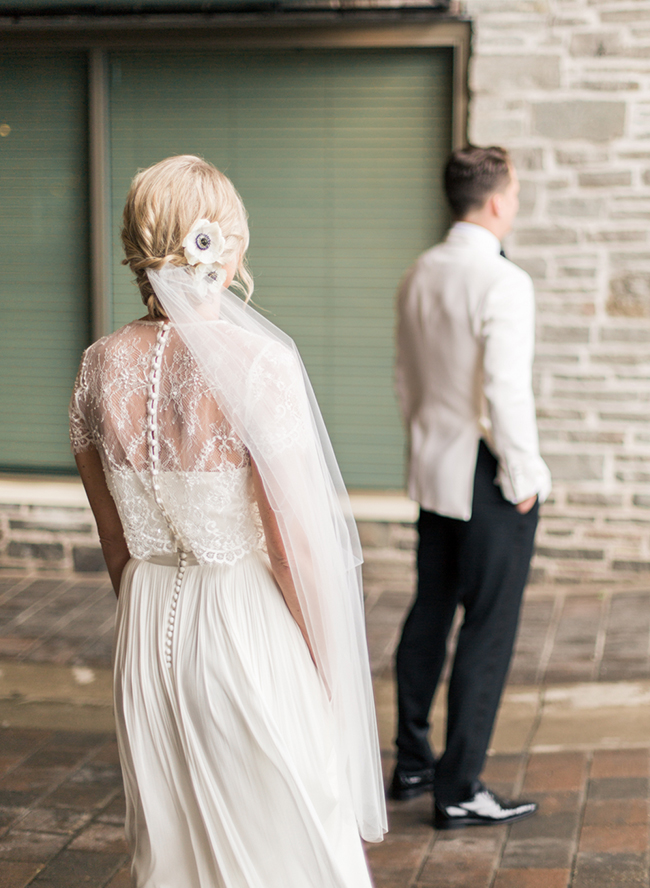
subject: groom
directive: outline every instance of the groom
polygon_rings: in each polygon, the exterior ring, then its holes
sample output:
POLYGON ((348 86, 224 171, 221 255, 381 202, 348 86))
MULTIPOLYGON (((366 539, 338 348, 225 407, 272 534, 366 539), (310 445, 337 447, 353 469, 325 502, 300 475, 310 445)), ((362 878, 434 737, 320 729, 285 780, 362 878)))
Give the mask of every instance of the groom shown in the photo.
POLYGON ((519 182, 512 162, 504 149, 470 147, 453 152, 445 171, 445 190, 455 220, 444 242, 425 252, 406 275, 398 296, 397 391, 410 439, 409 494, 420 504, 417 597, 404 625, 397 655, 398 705, 398 757, 390 791, 392 799, 407 799, 434 789, 434 825, 439 829, 512 822, 536 812, 535 803, 513 803, 499 798, 481 783, 480 778, 512 652, 521 601, 531 559, 539 505, 550 492, 550 474, 539 453, 531 374, 534 349, 534 293, 530 277, 500 254, 500 241, 510 231, 518 209, 519 182), (445 658, 447 639, 457 605, 465 610, 449 684, 446 749, 436 762, 429 744, 429 712, 445 658))

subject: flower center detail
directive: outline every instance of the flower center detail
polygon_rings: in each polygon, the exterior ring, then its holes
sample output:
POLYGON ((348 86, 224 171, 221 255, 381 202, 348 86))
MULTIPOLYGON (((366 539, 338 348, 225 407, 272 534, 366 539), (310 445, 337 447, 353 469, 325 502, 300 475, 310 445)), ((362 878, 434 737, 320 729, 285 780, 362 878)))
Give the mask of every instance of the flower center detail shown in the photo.
POLYGON ((211 243, 211 239, 208 235, 204 233, 200 233, 196 238, 195 242, 196 246, 199 250, 205 251, 210 247, 211 243))

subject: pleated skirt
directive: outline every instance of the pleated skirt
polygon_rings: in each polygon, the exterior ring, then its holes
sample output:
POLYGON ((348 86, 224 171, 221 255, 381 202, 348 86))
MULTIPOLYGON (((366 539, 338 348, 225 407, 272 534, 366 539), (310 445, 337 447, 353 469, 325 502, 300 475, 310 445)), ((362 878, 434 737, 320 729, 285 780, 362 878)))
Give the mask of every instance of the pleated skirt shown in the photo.
POLYGON ((188 565, 181 583, 173 626, 170 621, 177 569, 173 566, 131 559, 124 572, 118 605, 114 658, 114 691, 117 732, 127 803, 127 837, 133 856, 134 888, 370 888, 371 883, 349 796, 339 781, 331 707, 305 643, 265 562, 255 553, 232 565, 188 565))

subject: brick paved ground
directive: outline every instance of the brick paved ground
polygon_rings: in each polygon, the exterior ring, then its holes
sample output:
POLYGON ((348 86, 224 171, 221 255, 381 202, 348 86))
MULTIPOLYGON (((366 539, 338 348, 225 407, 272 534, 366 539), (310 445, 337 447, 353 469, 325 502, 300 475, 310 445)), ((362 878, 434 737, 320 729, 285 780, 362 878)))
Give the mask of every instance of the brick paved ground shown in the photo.
MULTIPOLYGON (((516 685, 554 682, 650 679, 650 588, 639 590, 548 588, 530 587, 524 604, 516 651, 509 680, 516 685)), ((110 668, 115 597, 106 578, 18 576, 0 576, 0 658, 24 662, 38 662, 110 668)), ((413 578, 407 571, 402 579, 376 580, 366 582, 368 634, 374 675, 389 676, 392 666, 392 655, 402 620, 412 593, 413 578)))
POLYGON ((85 580, 78 577, 52 576, 0 576, 0 657, 25 661, 110 667, 115 605, 115 598, 106 575, 85 580))
MULTIPOLYGON (((390 806, 391 831, 383 844, 368 848, 377 888, 567 888, 602 888, 648 886, 648 815, 650 752, 646 748, 608 751, 491 756, 485 776, 493 787, 506 795, 521 793, 541 803, 538 816, 508 827, 437 833, 429 826, 430 797, 390 806)), ((124 804, 114 738, 110 735, 5 728, 0 731, 0 881, 1 888, 74 888, 128 888, 127 852, 123 837, 124 804)))
POLYGON ((391 830, 383 844, 369 849, 369 854, 378 888, 563 888, 602 888, 648 886, 648 816, 650 755, 648 749, 626 749, 613 751, 575 752, 491 756, 484 776, 493 789, 507 796, 522 795, 540 802, 539 815, 508 827, 475 828, 438 834, 429 827, 430 798, 420 798, 408 803, 389 803, 391 830))
MULTIPOLYGON (((576 740, 584 712, 569 713, 570 729, 565 743, 547 749, 525 742, 516 753, 496 752, 488 761, 485 780, 499 793, 532 797, 541 803, 538 816, 509 827, 437 833, 430 827, 431 797, 389 804, 391 831, 383 844, 368 849, 377 888, 598 888, 648 886, 650 735, 621 743, 619 749, 589 748, 576 740)), ((113 734, 10 727, 0 728, 0 888, 128 888, 128 857, 123 838, 123 797, 113 734)), ((592 688, 650 688, 650 592, 575 589, 535 590, 526 601, 511 681, 517 692, 551 684, 573 689, 573 682, 587 682, 592 688)), ((25 664, 38 675, 64 666, 89 667, 104 672, 109 665, 113 601, 106 579, 15 576, 0 576, 0 675, 14 664, 25 664)), ((368 581, 368 630, 376 681, 390 689, 390 659, 412 585, 412 575, 368 581)), ((386 777, 393 765, 390 741, 383 741, 386 777)))
MULTIPOLYGON (((524 603, 516 648, 509 679, 515 685, 566 682, 650 679, 650 589, 614 591, 610 588, 595 590, 530 587, 524 603)), ((386 583, 371 583, 368 592, 367 621, 373 669, 375 676, 388 676, 392 668, 392 657, 403 615, 411 594, 410 584, 386 583)))
POLYGON ((124 804, 116 745, 113 736, 87 733, 38 730, 2 729, 0 739, 0 884, 3 888, 22 888, 28 884, 40 888, 75 888, 79 886, 121 888, 130 884, 123 870, 128 858, 123 832, 124 804))

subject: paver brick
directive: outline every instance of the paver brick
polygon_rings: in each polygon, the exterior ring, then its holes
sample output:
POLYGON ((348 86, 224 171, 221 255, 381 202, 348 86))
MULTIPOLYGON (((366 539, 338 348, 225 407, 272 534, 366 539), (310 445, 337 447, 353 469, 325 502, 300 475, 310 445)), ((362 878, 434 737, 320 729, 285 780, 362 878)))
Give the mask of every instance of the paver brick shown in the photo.
POLYGON ((24 888, 40 870, 42 865, 32 862, 21 862, 0 860, 0 885, 4 888, 24 888))
POLYGON ((581 793, 578 791, 566 791, 562 792, 552 792, 548 793, 540 792, 534 792, 526 793, 526 798, 529 798, 538 803, 541 816, 569 812, 578 812, 581 808, 582 802, 581 793))
POLYGON ((84 851, 74 851, 66 850, 34 880, 34 888, 92 888, 101 888, 124 861, 124 856, 115 854, 106 854, 84 851))
POLYGON ((119 753, 116 739, 112 739, 104 744, 92 758, 92 763, 101 763, 120 767, 119 753))
POLYGON ((74 808, 80 810, 96 809, 101 807, 109 801, 114 791, 111 787, 99 785, 80 785, 68 782, 58 788, 44 799, 42 803, 44 807, 55 807, 74 808))
POLYGON ((16 767, 25 757, 24 754, 20 754, 6 755, 0 754, 0 780, 4 775, 4 774, 16 767))
POLYGON ((123 794, 120 793, 102 810, 97 819, 102 822, 123 825, 125 820, 125 800, 123 794))
POLYGON ((576 790, 580 788, 584 781, 586 770, 586 754, 579 752, 563 752, 559 753, 542 754, 540 753, 531 755, 526 771, 523 792, 542 791, 559 791, 576 790))
POLYGON ((388 803, 388 819, 390 834, 416 836, 424 840, 430 840, 432 836, 432 795, 428 793, 420 798, 406 802, 394 803, 388 803))
POLYGON ((580 851, 589 852, 636 853, 642 854, 648 849, 648 830, 646 824, 627 824, 623 826, 584 825, 581 831, 579 845, 580 851))
POLYGON ((636 888, 640 886, 647 888, 648 880, 647 856, 640 854, 593 853, 579 854, 576 874, 573 879, 571 888, 624 888, 636 888))
POLYGON ((4 837, 0 839, 0 858, 7 860, 29 861, 34 860, 44 863, 61 850, 68 841, 68 836, 57 834, 13 830, 6 833, 4 837))
POLYGON ((639 777, 613 778, 602 778, 589 781, 588 798, 594 800, 648 798, 648 779, 639 777))
POLYGON ((50 741, 54 735, 53 731, 14 728, 10 731, 3 732, 2 743, 2 755, 16 754, 21 757, 25 757, 50 741))
POLYGON ((590 773, 590 778, 632 777, 647 777, 650 771, 650 751, 646 749, 636 749, 632 750, 598 750, 594 752, 590 773))
POLYGON ((399 834, 394 836, 389 833, 382 843, 367 846, 367 852, 368 858, 373 868, 380 872, 383 879, 396 880, 407 886, 416 875, 422 864, 432 837, 430 830, 428 834, 419 839, 399 834))
POLYGON ((583 822, 585 826, 626 826, 634 824, 647 824, 649 819, 648 808, 648 801, 644 799, 628 799, 624 800, 606 800, 601 801, 589 800, 585 807, 583 822))
POLYGON ((427 888, 465 888, 470 885, 474 888, 488 888, 491 880, 491 865, 464 860, 459 860, 454 863, 450 862, 446 865, 431 866, 427 865, 416 883, 418 887, 427 888))
POLYGON ((31 791, 17 792, 9 790, 5 791, 0 786, 0 809, 29 807, 43 796, 42 791, 31 791))
POLYGON ((534 838, 516 839, 509 839, 504 852, 501 865, 505 868, 557 868, 561 869, 570 867, 573 856, 573 844, 570 837, 564 838, 551 838, 539 836, 534 838))
POLYGON ((494 857, 501 845, 505 834, 505 827, 496 827, 489 830, 478 828, 469 828, 461 831, 443 832, 436 835, 436 840, 419 877, 418 884, 437 887, 446 884, 454 888, 469 885, 481 887, 488 885, 494 857))
POLYGON ((132 888, 132 882, 130 874, 130 867, 126 867, 119 870, 106 886, 106 888, 132 888))
POLYGON ((13 807, 2 807, 0 810, 0 835, 6 830, 4 829, 8 827, 20 818, 27 812, 27 808, 13 807))
POLYGON ((569 869, 538 869, 532 868, 525 871, 518 869, 511 870, 502 868, 498 873, 493 888, 565 888, 569 885, 571 873, 569 869))
POLYGON ((509 843, 514 840, 545 838, 552 838, 563 839, 576 836, 578 828, 578 812, 556 812, 549 814, 538 812, 535 816, 529 817, 511 825, 509 843))
POLYGON ((82 833, 73 840, 69 847, 73 850, 95 851, 127 854, 128 850, 123 828, 117 825, 96 822, 87 827, 82 833))
POLYGON ((76 747, 72 748, 52 746, 40 749, 28 757, 25 762, 26 766, 34 768, 60 767, 65 768, 69 768, 74 766, 79 763, 86 753, 85 749, 76 747))
POLYGON ((1 790, 22 791, 43 789, 63 779, 66 774, 66 767, 52 767, 32 768, 23 766, 15 769, 3 777, 0 786, 1 790))
POLYGON ((496 781, 509 784, 513 784, 517 778, 522 765, 522 755, 508 755, 498 754, 487 757, 486 764, 483 773, 483 778, 485 782, 491 785, 496 781))
POLYGON ((88 822, 91 816, 89 813, 71 809, 57 808, 40 808, 36 807, 26 812, 18 821, 18 828, 22 830, 32 830, 51 833, 62 833, 68 835, 74 834, 88 822))
POLYGON ((98 733, 60 730, 53 735, 53 746, 72 749, 76 748, 89 750, 95 747, 101 747, 106 743, 107 735, 102 733, 98 733))

